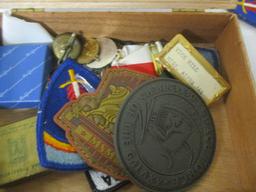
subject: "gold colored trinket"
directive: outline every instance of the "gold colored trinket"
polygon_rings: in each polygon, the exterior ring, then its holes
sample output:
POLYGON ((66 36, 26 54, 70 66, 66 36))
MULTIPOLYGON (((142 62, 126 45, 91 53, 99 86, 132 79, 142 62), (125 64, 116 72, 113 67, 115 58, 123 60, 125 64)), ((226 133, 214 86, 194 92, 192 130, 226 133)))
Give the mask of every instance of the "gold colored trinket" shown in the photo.
POLYGON ((63 33, 65 34, 61 34, 56 37, 53 43, 53 51, 55 55, 59 60, 63 60, 64 57, 75 59, 79 56, 82 49, 82 46, 80 41, 76 36, 75 38, 75 33, 63 33))
POLYGON ((153 43, 150 44, 149 47, 151 54, 151 55, 153 62, 155 71, 158 76, 160 76, 161 75, 163 71, 163 67, 159 60, 157 58, 158 55, 161 50, 163 49, 161 44, 158 40, 157 42, 153 43))
POLYGON ((84 64, 88 64, 95 60, 95 59, 99 57, 98 56, 100 51, 100 47, 99 43, 96 39, 92 38, 90 39, 86 39, 86 42, 82 51, 80 55, 77 60, 79 62, 77 63, 84 64))
POLYGON ((98 58, 94 61, 86 65, 87 66, 93 69, 97 69, 105 67, 113 61, 116 56, 117 52, 117 47, 115 43, 112 39, 103 37, 96 40, 99 42, 100 46, 100 53, 98 58))
POLYGON ((158 56, 157 60, 162 63, 165 69, 169 72, 175 77, 184 83, 192 88, 202 97, 205 102, 209 105, 214 102, 221 98, 230 88, 230 86, 216 70, 212 66, 191 44, 187 39, 180 34, 178 34, 165 46, 158 56))

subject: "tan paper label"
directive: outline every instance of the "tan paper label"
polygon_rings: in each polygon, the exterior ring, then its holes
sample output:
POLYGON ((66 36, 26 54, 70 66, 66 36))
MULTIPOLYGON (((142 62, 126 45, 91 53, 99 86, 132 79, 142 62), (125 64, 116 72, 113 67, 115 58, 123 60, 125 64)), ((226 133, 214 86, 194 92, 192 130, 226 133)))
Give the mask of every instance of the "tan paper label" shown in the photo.
POLYGON ((181 43, 177 43, 165 56, 164 58, 175 71, 175 74, 179 74, 189 86, 190 86, 200 95, 207 101, 211 101, 217 94, 221 92, 223 88, 219 83, 191 54, 181 43))

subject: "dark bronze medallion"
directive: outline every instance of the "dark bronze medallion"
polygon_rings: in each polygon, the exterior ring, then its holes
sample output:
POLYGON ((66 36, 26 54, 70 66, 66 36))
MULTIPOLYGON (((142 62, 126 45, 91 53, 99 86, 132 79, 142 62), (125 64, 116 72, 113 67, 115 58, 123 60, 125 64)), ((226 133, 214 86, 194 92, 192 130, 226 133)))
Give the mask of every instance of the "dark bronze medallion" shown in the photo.
POLYGON ((212 118, 205 103, 195 91, 175 80, 164 78, 154 79, 143 84, 131 93, 123 105, 116 123, 114 136, 117 155, 123 167, 132 181, 148 191, 156 191, 163 192, 176 190, 186 188, 203 175, 212 161, 215 149, 215 130, 212 118))

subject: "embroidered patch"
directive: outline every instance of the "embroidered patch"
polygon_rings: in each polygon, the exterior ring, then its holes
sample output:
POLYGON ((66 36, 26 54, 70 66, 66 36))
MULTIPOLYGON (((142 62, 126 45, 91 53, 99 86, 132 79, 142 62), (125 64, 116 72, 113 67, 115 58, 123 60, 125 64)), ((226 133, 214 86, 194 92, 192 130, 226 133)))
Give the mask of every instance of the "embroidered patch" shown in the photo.
POLYGON ((58 68, 52 76, 47 89, 45 91, 42 98, 40 108, 38 113, 37 128, 37 144, 38 152, 40 163, 43 167, 61 170, 82 170, 87 169, 87 166, 82 159, 76 152, 74 148, 69 143, 65 135, 65 131, 60 128, 53 120, 54 115, 58 112, 65 103, 69 102, 69 97, 67 94, 67 90, 70 89, 69 86, 61 88, 60 87, 63 83, 68 82, 70 78, 68 72, 71 68, 75 74, 77 74, 84 79, 91 85, 91 89, 86 90, 90 92, 96 88, 100 81, 100 79, 92 72, 70 59, 68 59, 58 68))
POLYGON ((237 3, 237 7, 233 10, 232 11, 236 13, 239 17, 241 19, 245 21, 254 26, 256 26, 256 1, 254 0, 238 0, 237 3))
POLYGON ((65 152, 74 152, 72 153, 76 152, 76 151, 73 146, 72 146, 69 144, 59 141, 50 135, 45 131, 44 134, 44 140, 45 144, 46 144, 52 147, 65 152))
POLYGON ((85 93, 75 101, 70 102, 63 107, 56 115, 54 119, 58 125, 66 130, 66 134, 68 139, 88 165, 113 177, 121 180, 126 179, 126 176, 120 167, 116 157, 113 144, 112 131, 121 105, 131 91, 139 85, 147 80, 154 78, 153 76, 125 69, 108 69, 95 93, 85 93))
POLYGON ((111 192, 115 191, 128 184, 130 182, 128 181, 121 181, 117 180, 110 176, 104 173, 97 171, 91 170, 89 170, 85 172, 85 174, 91 187, 92 191, 97 192, 111 192))

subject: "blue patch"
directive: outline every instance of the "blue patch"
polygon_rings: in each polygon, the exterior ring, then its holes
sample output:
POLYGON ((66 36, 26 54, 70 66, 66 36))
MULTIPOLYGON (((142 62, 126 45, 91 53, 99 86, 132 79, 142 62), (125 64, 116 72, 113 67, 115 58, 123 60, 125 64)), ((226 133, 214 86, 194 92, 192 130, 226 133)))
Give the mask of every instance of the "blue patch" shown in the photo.
POLYGON ((49 146, 50 145, 45 144, 46 155, 48 160, 55 163, 68 164, 76 165, 79 164, 84 164, 84 160, 76 153, 68 153, 58 150, 53 147, 49 146))
POLYGON ((219 59, 218 54, 216 50, 217 49, 209 48, 196 48, 204 57, 218 72, 219 70, 219 59))
POLYGON ((79 161, 79 155, 77 154, 62 151, 45 144, 43 136, 44 131, 59 141, 69 144, 69 143, 65 135, 65 131, 56 124, 53 119, 55 114, 68 102, 67 96, 66 89, 60 89, 59 86, 69 80, 68 70, 73 69, 77 75, 78 74, 83 77, 96 89, 99 83, 100 83, 100 79, 92 72, 81 65, 77 64, 74 60, 68 59, 63 63, 62 63, 52 76, 48 86, 43 95, 39 109, 37 123, 37 145, 38 153, 41 165, 46 168, 50 168, 60 170, 77 170, 88 169, 87 165, 83 162, 79 161), (46 154, 51 153, 53 154, 46 154), (62 159, 65 158, 65 160, 62 159))
POLYGON ((239 0, 238 2, 238 6, 235 8, 237 9, 231 10, 239 16, 239 18, 245 21, 254 26, 256 26, 256 1, 254 0, 247 0, 243 1, 239 0))

